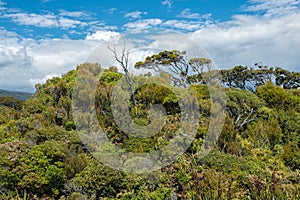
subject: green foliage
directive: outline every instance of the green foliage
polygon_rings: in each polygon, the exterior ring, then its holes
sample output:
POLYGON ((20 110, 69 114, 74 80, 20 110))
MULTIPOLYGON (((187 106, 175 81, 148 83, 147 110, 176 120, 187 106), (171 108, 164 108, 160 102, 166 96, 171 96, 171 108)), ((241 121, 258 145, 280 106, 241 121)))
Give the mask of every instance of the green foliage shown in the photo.
POLYGON ((267 84, 257 89, 257 95, 265 101, 269 107, 277 109, 282 109, 287 110, 291 109, 295 110, 299 109, 300 105, 300 98, 297 96, 293 95, 284 89, 278 86, 275 86, 272 82, 268 81, 267 84))
POLYGON ((227 108, 230 117, 234 118, 234 124, 235 124, 237 128, 241 128, 248 124, 257 118, 256 117, 256 116, 259 109, 263 106, 264 106, 264 102, 258 97, 254 94, 245 90, 231 89, 226 92, 227 98, 227 108))
POLYGON ((285 145, 284 150, 283 158, 286 164, 291 167, 291 168, 295 170, 296 169, 300 170, 300 161, 299 163, 300 157, 300 153, 298 145, 294 142, 289 142, 289 143, 285 145))
MULTIPOLYGON (((220 82, 226 85, 227 105, 227 113, 222 132, 214 149, 207 156, 199 158, 197 154, 200 150, 209 126, 210 119, 213 114, 211 110, 210 88, 196 77, 192 77, 199 84, 188 84, 188 88, 170 88, 156 83, 159 78, 152 76, 132 76, 133 82, 144 83, 146 79, 153 81, 135 90, 136 106, 129 102, 129 112, 133 121, 142 127, 151 124, 150 107, 160 103, 166 110, 166 121, 161 130, 154 136, 147 138, 138 138, 128 135, 117 126, 112 113, 111 100, 113 89, 122 76, 114 66, 108 69, 95 68, 95 64, 84 63, 60 78, 54 78, 43 84, 36 84, 36 93, 24 102, 8 97, 0 97, 0 199, 300 199, 300 92, 296 87, 299 81, 298 74, 277 68, 273 69, 266 66, 259 66, 255 69, 239 66, 229 70, 221 70, 220 82), (152 152, 165 147, 174 136, 178 135, 181 118, 179 103, 186 90, 190 90, 197 98, 201 114, 196 136, 190 148, 173 163, 155 172, 140 174, 126 174, 108 167, 96 161, 78 138, 71 108, 74 83, 78 70, 85 74, 95 75, 102 71, 101 77, 96 77, 99 81, 96 92, 95 106, 99 123, 112 143, 125 150, 138 153, 152 152)), ((147 57, 145 61, 135 65, 141 67, 154 62, 164 66, 183 61, 185 53, 174 50, 147 57)), ((193 70, 200 70, 211 65, 211 60, 202 58, 192 58, 187 65, 193 70)), ((93 92, 88 89, 79 94, 79 98, 86 99, 93 92)), ((167 84, 171 81, 169 76, 161 72, 161 76, 167 84)), ((181 78, 188 74, 180 74, 181 78)))
POLYGON ((101 75, 103 76, 101 76, 99 81, 102 82, 106 82, 110 84, 114 84, 117 81, 122 77, 122 74, 119 73, 114 70, 114 68, 111 68, 111 70, 104 71, 101 75), (114 71, 111 71, 112 70, 114 71))
POLYGON ((124 187, 123 179, 124 175, 119 172, 101 164, 94 160, 90 159, 87 167, 68 182, 67 187, 67 192, 71 193, 74 192, 79 192, 87 194, 90 197, 94 195, 98 199, 101 197, 112 197, 117 195, 124 187))
POLYGON ((28 153, 28 154, 20 159, 19 165, 12 171, 17 175, 19 179, 17 187, 23 190, 29 191, 34 194, 42 195, 46 193, 54 195, 58 195, 61 188, 62 188, 65 177, 63 160, 65 157, 63 150, 62 144, 54 141, 48 141, 43 144, 34 146, 28 153))
POLYGON ((0 95, 0 106, 5 106, 13 108, 17 110, 21 110, 22 107, 24 102, 23 100, 18 100, 14 98, 9 96, 7 97, 1 97, 0 95))

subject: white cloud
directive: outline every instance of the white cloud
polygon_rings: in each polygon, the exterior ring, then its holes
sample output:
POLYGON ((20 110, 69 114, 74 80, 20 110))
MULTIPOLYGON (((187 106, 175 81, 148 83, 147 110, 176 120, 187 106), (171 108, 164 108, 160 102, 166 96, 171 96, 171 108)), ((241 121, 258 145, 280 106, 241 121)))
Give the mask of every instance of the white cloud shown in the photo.
POLYGON ((55 74, 48 74, 43 77, 41 78, 30 78, 29 81, 32 85, 35 85, 39 83, 45 83, 46 81, 55 77, 59 77, 59 75, 55 74))
POLYGON ((20 37, 17 33, 5 30, 3 27, 0 27, 0 41, 6 41, 11 39, 14 40, 19 38, 20 37))
POLYGON ((86 38, 88 40, 95 40, 102 41, 111 42, 115 43, 119 41, 121 37, 121 34, 117 32, 112 31, 108 31, 100 30, 92 34, 87 35, 86 38))
POLYGON ((149 44, 149 48, 155 49, 168 50, 173 50, 175 49, 181 51, 187 51, 187 56, 190 57, 208 57, 208 55, 204 49, 190 36, 186 34, 181 34, 176 32, 170 31, 168 32, 162 33, 158 33, 158 34, 153 36, 152 39, 155 39, 149 44))
POLYGON ((171 1, 169 0, 163 0, 162 3, 162 5, 167 5, 169 8, 172 7, 171 1))
POLYGON ((9 14, 5 14, 3 17, 12 19, 12 21, 22 25, 31 25, 39 27, 57 27, 59 24, 55 16, 50 14, 42 15, 31 13, 33 14, 21 13, 13 13, 9 14))
POLYGON ((72 69, 74 69, 77 64, 83 63, 88 56, 96 46, 100 43, 96 41, 82 40, 58 39, 49 39, 37 40, 21 38, 17 34, 0 29, 0 88, 15 90, 31 91, 32 93, 34 84, 39 80, 44 81, 43 77, 47 77, 47 75, 60 74, 65 73, 72 69))
POLYGON ((290 13, 299 12, 300 0, 249 0, 247 6, 246 4, 244 9, 245 11, 256 12, 260 12, 264 14, 266 16, 283 16, 290 13))
POLYGON ((77 26, 83 27, 87 25, 87 23, 81 21, 57 16, 53 14, 46 14, 44 15, 32 13, 7 13, 2 16, 2 17, 10 19, 18 24, 23 25, 27 25, 39 27, 45 27, 49 28, 53 27, 66 28, 72 28, 79 27, 77 26))
POLYGON ((87 23, 76 20, 69 19, 67 18, 61 18, 57 21, 59 22, 59 26, 63 28, 74 28, 79 26, 82 27, 87 26, 87 23))
POLYGON ((89 17, 89 14, 79 11, 72 11, 60 10, 60 14, 61 16, 70 17, 78 18, 81 17, 89 17))
POLYGON ((109 8, 111 9, 103 10, 106 12, 110 14, 112 14, 118 9, 116 8, 109 8))
POLYGON ((202 23, 195 21, 178 20, 169 20, 165 22, 164 21, 163 26, 168 27, 175 29, 180 29, 190 31, 192 31, 200 29, 202 26, 203 28, 203 23, 202 23))
POLYGON ((52 73, 58 74, 65 73, 76 65, 82 63, 90 52, 98 45, 98 42, 93 41, 81 40, 59 39, 47 39, 49 40, 32 41, 24 40, 22 43, 27 46, 28 54, 33 58, 31 67, 36 73, 38 78, 42 77, 48 74, 54 74, 52 73))
POLYGON ((203 28, 191 34, 191 37, 195 39, 200 44, 207 49, 210 54, 221 67, 232 67, 235 65, 252 65, 257 62, 262 62, 267 65, 282 67, 300 71, 299 65, 300 39, 299 41, 300 23, 300 13, 296 13, 285 16, 273 18, 256 16, 239 15, 234 17, 230 22, 220 23, 203 28))
POLYGON ((29 56, 28 56, 26 48, 21 46, 7 46, 0 44, 0 68, 8 65, 12 65, 17 66, 15 65, 27 66, 31 64, 32 58, 29 56))
POLYGON ((15 33, 0 29, 0 88, 9 89, 19 89, 23 90, 26 86, 24 87, 22 86, 27 85, 28 87, 28 83, 25 79, 26 74, 31 73, 30 65, 32 64, 32 58, 28 54, 27 48, 24 45, 18 44, 20 37, 15 33))
POLYGON ((198 13, 192 13, 190 9, 189 8, 185 8, 187 9, 182 10, 180 14, 179 13, 178 17, 192 19, 199 19, 197 20, 203 19, 207 19, 211 17, 211 14, 206 14, 202 15, 198 13))
POLYGON ((0 30, 0 68, 4 68, 9 65, 12 66, 27 66, 31 64, 32 60, 32 59, 28 54, 26 47, 22 45, 17 44, 20 38, 17 34, 1 29, 0 30))
POLYGON ((119 28, 116 26, 112 26, 108 25, 102 21, 91 21, 89 22, 88 23, 89 27, 89 31, 94 32, 98 31, 99 30, 116 30, 119 28))
POLYGON ((135 11, 134 12, 130 12, 124 15, 124 17, 135 18, 136 19, 137 18, 141 18, 142 13, 144 15, 148 14, 146 13, 148 12, 135 11))
POLYGON ((158 25, 162 24, 162 20, 160 19, 142 19, 137 21, 126 23, 124 26, 127 30, 131 32, 138 33, 142 32, 149 28, 158 26, 158 25))
POLYGON ((32 74, 31 70, 26 68, 25 69, 13 66, 12 67, 8 67, 4 69, 0 69, 0 88, 9 90, 24 91, 29 92, 33 92, 33 87, 29 80, 30 74, 32 74))

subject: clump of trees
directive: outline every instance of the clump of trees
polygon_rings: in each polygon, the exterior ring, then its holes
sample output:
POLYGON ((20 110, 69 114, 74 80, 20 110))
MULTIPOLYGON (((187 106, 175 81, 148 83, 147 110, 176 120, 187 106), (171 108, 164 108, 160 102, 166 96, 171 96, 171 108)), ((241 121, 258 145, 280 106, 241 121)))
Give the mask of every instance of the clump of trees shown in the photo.
MULTIPOLYGON (((0 98, 0 199, 7 199, 131 199, 300 199, 300 110, 299 73, 277 68, 257 65, 253 68, 239 66, 226 70, 213 70, 211 60, 203 58, 194 58, 186 60, 186 52, 174 51, 164 51, 156 55, 149 56, 143 61, 137 63, 135 67, 143 67, 161 72, 161 76, 168 77, 173 84, 193 91, 197 98, 201 114, 196 135, 192 144, 187 151, 172 164, 154 172, 141 174, 128 174, 108 167, 100 163, 89 153, 89 149, 78 138, 71 108, 74 82, 79 70, 83 68, 93 68, 96 64, 85 63, 59 78, 52 78, 45 83, 36 85, 36 93, 24 102, 8 97, 0 98), (211 115, 211 102, 207 83, 212 76, 225 86, 227 101, 225 124, 216 146, 206 157, 199 159, 197 153, 200 149, 208 129, 211 115), (163 73, 164 70, 169 72, 170 77, 163 73)), ((156 84, 147 84, 134 90, 135 104, 131 98, 130 114, 135 123, 145 126, 151 122, 149 115, 149 105, 162 104, 166 111, 166 123, 156 135, 148 138, 137 138, 126 134, 119 128, 114 120, 111 105, 111 97, 114 85, 124 76, 115 66, 108 69, 99 68, 95 73, 101 72, 96 92, 95 105, 99 123, 113 144, 129 151, 139 153, 155 151, 165 146, 177 134, 180 123, 179 97, 166 87, 156 84)), ((156 78, 148 75, 130 76, 132 83, 141 82, 148 78, 156 78)), ((83 98, 90 94, 82 93, 83 98)))
POLYGON ((248 90, 254 92, 256 88, 265 85, 268 81, 272 82, 277 86, 279 86, 285 89, 296 89, 300 87, 300 72, 291 72, 285 69, 278 67, 272 67, 260 65, 256 63, 254 67, 240 66, 236 66, 232 69, 226 70, 220 70, 221 76, 220 80, 225 86, 230 87, 236 88, 244 90, 248 90))

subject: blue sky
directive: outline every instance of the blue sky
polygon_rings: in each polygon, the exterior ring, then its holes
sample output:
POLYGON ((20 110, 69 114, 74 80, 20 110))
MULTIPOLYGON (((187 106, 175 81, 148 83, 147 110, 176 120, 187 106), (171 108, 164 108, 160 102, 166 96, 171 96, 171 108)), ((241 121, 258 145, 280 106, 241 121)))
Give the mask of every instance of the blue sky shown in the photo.
MULTIPOLYGON (((223 0, 207 0, 189 1, 185 0, 161 1, 148 1, 132 0, 128 1, 120 0, 111 1, 107 0, 91 0, 87 2, 78 0, 65 2, 54 0, 35 0, 27 1, 21 0, 15 1, 6 1, 3 7, 8 9, 2 11, 1 26, 7 30, 15 32, 25 37, 37 39, 46 38, 63 38, 67 37, 71 39, 83 39, 88 33, 92 33, 96 30, 116 30, 122 32, 128 30, 128 25, 140 19, 160 19, 166 22, 169 20, 179 20, 191 23, 196 23, 205 21, 209 19, 214 20, 223 21, 230 20, 232 16, 243 12, 243 6, 245 6, 245 1, 239 0, 230 0, 225 5, 223 0)), ((191 26, 191 28, 186 28, 172 27, 172 25, 161 25, 167 28, 175 28, 182 31, 191 31, 196 30, 199 26, 191 26)))
MULTIPOLYGON (((19 0, 0 0, 0 88, 13 90, 34 91, 34 83, 43 82, 48 78, 65 73, 86 60, 93 51, 97 47, 104 41, 108 42, 120 39, 121 34, 133 35, 142 41, 146 34, 157 28, 161 30, 169 29, 179 32, 190 38, 204 48, 219 68, 227 68, 236 65, 245 65, 252 66, 257 62, 272 66, 280 66, 292 70, 300 71, 299 61, 300 43, 300 0, 165 0, 153 0, 149 1, 131 0, 95 0, 83 1, 33 0, 29 1, 19 0)), ((148 47, 152 45, 144 43, 148 47)), ((156 39, 162 38, 157 36, 156 39)))

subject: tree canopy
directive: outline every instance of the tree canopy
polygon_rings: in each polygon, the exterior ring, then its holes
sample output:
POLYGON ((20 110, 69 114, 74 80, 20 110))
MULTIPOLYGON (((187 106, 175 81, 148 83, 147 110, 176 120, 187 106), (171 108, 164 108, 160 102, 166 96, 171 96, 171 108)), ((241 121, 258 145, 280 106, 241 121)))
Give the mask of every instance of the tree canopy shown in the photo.
MULTIPOLYGON (((152 152, 162 148, 169 144, 170 140, 179 134, 180 118, 180 96, 163 85, 155 84, 156 77, 149 74, 131 76, 133 82, 144 82, 147 78, 154 81, 150 84, 146 84, 134 90, 136 105, 130 104, 129 110, 130 116, 135 123, 141 126, 147 126, 151 122, 150 107, 155 104, 161 104, 166 112, 165 124, 156 135, 145 138, 138 138, 127 134, 116 124, 112 110, 112 98, 114 86, 124 75, 114 67, 107 69, 93 67, 99 64, 84 63, 61 77, 52 78, 44 84, 36 84, 36 93, 23 102, 10 97, 0 97, 0 199, 288 199, 300 199, 300 193, 300 99, 299 84, 299 73, 277 68, 258 65, 254 68, 238 66, 225 70, 219 70, 218 81, 226 87, 226 120, 217 143, 208 155, 200 159, 197 153, 201 148, 212 117, 211 108, 211 95, 205 80, 205 73, 211 70, 211 60, 204 58, 192 58, 186 61, 186 52, 171 50, 150 56, 134 66, 138 68, 143 67, 160 71, 165 80, 168 76, 161 71, 173 72, 171 78, 179 93, 189 90, 194 91, 201 114, 197 128, 197 133, 188 149, 173 163, 159 170, 142 174, 126 173, 110 168, 94 158, 86 146, 77 135, 76 126, 72 112, 72 100, 74 93, 74 83, 79 71, 96 74, 101 73, 95 94, 95 106, 98 121, 111 143, 122 149, 137 153, 152 152)), ((79 98, 88 98, 89 91, 81 91, 79 98)), ((87 120, 84 115, 82 120, 87 120)))

